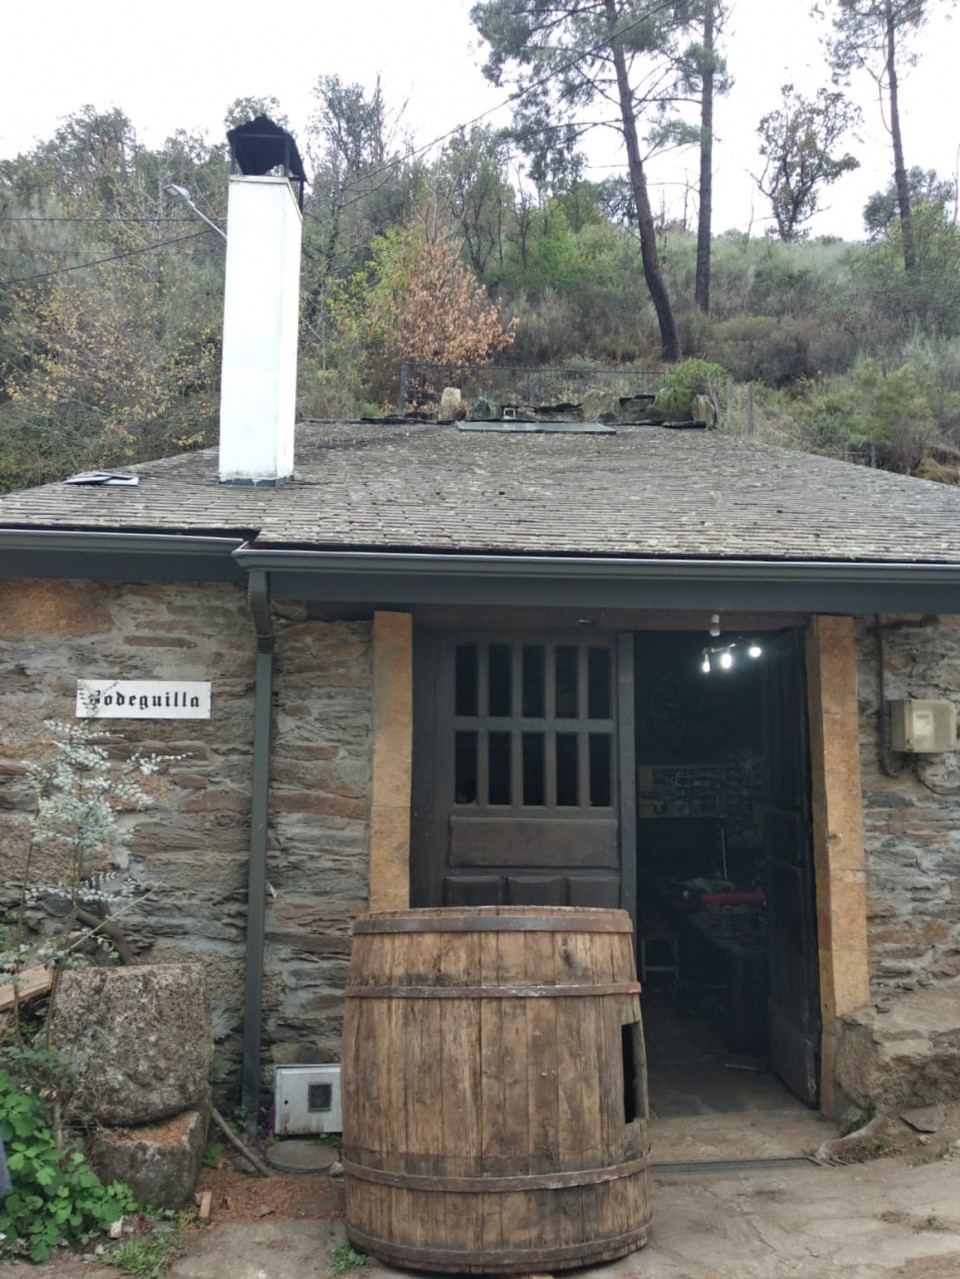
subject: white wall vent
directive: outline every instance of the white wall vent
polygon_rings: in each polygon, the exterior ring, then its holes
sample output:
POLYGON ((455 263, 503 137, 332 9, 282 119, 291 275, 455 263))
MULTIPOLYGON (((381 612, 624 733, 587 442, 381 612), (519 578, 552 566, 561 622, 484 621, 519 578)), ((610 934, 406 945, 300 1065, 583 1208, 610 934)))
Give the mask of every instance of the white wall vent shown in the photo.
POLYGON ((295 1136, 340 1133, 342 1129, 341 1088, 341 1066, 337 1064, 281 1066, 275 1068, 274 1111, 274 1134, 281 1136, 295 1136))

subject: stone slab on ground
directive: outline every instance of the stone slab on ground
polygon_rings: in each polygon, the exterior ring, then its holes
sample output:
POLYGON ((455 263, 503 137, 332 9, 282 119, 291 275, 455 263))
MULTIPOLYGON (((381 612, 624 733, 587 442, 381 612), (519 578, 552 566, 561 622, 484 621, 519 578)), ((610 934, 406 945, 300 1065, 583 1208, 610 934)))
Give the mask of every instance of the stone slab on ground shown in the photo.
POLYGON ((69 970, 62 975, 52 1026, 53 1046, 69 1057, 83 1088, 82 1104, 95 1120, 108 1126, 141 1125, 177 1115, 203 1102, 210 1072, 212 1041, 202 966, 196 962, 103 969, 69 970))
MULTIPOLYGON (((347 1241, 342 1221, 318 1220, 285 1221, 272 1219, 255 1224, 243 1223, 216 1225, 193 1237, 189 1254, 177 1261, 168 1273, 168 1279, 328 1279, 333 1274, 331 1250, 347 1241)), ((352 1273, 359 1279, 373 1273, 370 1266, 352 1273)))
POLYGON ((960 1161, 910 1168, 899 1161, 884 1159, 871 1164, 826 1169, 799 1167, 785 1172, 655 1178, 653 1191, 654 1231, 649 1249, 610 1267, 608 1279, 707 1279, 883 1279, 960 1274, 960 1161))
POLYGON ((943 986, 922 988, 896 996, 887 996, 882 1004, 856 1010, 841 1018, 836 1060, 836 1076, 839 1087, 857 1105, 897 1106, 907 1099, 960 1100, 960 981, 943 986))
POLYGON ((306 1140, 282 1140, 268 1147, 265 1152, 266 1161, 275 1168, 291 1173, 313 1173, 330 1169, 340 1158, 338 1151, 332 1147, 319 1142, 306 1140))
POLYGON ((191 1200, 205 1148, 210 1109, 208 1104, 200 1110, 193 1110, 151 1126, 129 1129, 100 1129, 90 1152, 90 1162, 104 1182, 121 1181, 129 1185, 139 1203, 174 1209, 182 1207, 191 1200))
POLYGON ((733 1123, 729 1114, 714 1114, 650 1119, 649 1127, 653 1164, 761 1159, 778 1159, 802 1157, 817 1149, 823 1141, 837 1134, 836 1126, 818 1113, 793 1103, 776 1112, 743 1112, 733 1123))

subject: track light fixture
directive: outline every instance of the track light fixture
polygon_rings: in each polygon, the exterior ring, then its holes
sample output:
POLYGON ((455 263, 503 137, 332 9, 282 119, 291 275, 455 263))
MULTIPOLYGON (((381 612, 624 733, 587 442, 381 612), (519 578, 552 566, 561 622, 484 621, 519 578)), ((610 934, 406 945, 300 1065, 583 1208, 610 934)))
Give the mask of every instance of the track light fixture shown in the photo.
POLYGON ((763 656, 763 647, 755 640, 737 639, 725 645, 707 647, 702 651, 701 668, 704 674, 711 674, 714 670, 731 671, 738 665, 744 665, 743 659, 755 660, 763 656))

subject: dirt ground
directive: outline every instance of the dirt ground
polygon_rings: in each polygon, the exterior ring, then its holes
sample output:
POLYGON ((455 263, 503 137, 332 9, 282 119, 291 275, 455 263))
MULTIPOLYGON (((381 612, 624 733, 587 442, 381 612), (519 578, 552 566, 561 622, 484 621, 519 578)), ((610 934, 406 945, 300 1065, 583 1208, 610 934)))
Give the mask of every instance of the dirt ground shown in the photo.
POLYGON ((325 1173, 276 1173, 271 1179, 245 1174, 229 1156, 218 1169, 203 1168, 197 1187, 197 1194, 209 1189, 213 1193, 210 1222, 254 1222, 270 1217, 281 1219, 337 1219, 344 1211, 344 1184, 342 1178, 331 1178, 325 1173))

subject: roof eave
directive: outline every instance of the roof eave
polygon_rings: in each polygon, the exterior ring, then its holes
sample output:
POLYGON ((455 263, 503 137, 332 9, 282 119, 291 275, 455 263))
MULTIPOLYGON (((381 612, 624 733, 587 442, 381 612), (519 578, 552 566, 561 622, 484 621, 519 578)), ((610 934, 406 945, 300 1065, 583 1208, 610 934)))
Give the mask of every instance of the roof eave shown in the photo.
POLYGON ((238 537, 57 529, 8 529, 0 529, 0 576, 116 580, 223 581, 240 583, 246 580, 246 571, 233 557, 233 553, 245 543, 238 537))
POLYGON ((960 564, 942 563, 717 559, 686 559, 662 557, 531 556, 262 548, 246 544, 233 555, 246 570, 258 568, 270 573, 272 596, 348 602, 388 601, 397 604, 500 604, 596 607, 829 612, 852 615, 877 612, 960 612, 960 564))
POLYGON ((437 552, 345 551, 255 546, 237 537, 32 528, 0 530, 2 576, 244 582, 252 569, 269 573, 272 597, 405 607, 416 604, 573 606, 586 608, 695 609, 717 611, 825 612, 852 615, 879 612, 960 613, 960 563, 888 561, 701 559, 658 557, 548 556, 437 552))

